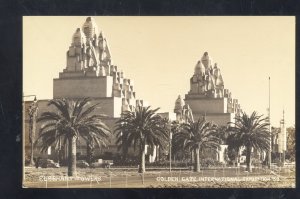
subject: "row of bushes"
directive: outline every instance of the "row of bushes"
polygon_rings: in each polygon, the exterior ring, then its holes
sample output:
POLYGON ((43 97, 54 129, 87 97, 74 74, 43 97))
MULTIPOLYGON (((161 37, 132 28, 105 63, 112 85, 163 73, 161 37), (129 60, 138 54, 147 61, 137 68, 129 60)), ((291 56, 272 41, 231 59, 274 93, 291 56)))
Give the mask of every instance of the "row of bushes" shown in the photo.
MULTIPOLYGON (((207 158, 200 160, 201 167, 221 167, 225 165, 211 158, 207 158)), ((124 161, 119 160, 117 161, 114 160, 114 166, 136 166, 140 164, 139 160, 136 158, 132 158, 134 159, 128 159, 124 161)), ((163 161, 157 161, 152 163, 146 162, 146 166, 160 167, 168 167, 170 162, 165 160, 163 161)), ((176 162, 172 162, 171 165, 173 167, 187 167, 195 165, 189 161, 184 161, 186 162, 180 161, 174 161, 176 162)))

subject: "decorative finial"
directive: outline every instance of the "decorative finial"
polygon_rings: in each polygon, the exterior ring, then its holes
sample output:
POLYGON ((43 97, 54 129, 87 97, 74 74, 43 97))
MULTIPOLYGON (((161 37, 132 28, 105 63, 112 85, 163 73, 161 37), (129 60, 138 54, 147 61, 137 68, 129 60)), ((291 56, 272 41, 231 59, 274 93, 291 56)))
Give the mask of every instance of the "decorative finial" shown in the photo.
POLYGON ((93 38, 96 33, 96 36, 98 36, 98 27, 95 21, 92 17, 87 17, 87 18, 85 22, 82 27, 83 31, 85 34, 87 38, 93 38))

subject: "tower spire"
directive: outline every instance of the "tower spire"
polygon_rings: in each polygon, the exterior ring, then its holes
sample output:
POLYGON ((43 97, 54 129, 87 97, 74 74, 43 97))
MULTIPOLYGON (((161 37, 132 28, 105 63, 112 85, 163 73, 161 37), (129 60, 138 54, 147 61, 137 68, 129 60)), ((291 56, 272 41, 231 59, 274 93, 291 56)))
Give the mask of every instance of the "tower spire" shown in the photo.
POLYGON ((272 140, 271 131, 271 125, 270 112, 271 114, 270 109, 270 76, 269 76, 268 80, 269 86, 268 84, 269 90, 269 98, 268 102, 269 100, 268 108, 268 112, 269 128, 269 137, 270 135, 269 139, 270 137, 269 144, 268 159, 268 167, 270 170, 271 166, 272 159, 271 155, 272 147, 272 143, 271 138, 272 140))

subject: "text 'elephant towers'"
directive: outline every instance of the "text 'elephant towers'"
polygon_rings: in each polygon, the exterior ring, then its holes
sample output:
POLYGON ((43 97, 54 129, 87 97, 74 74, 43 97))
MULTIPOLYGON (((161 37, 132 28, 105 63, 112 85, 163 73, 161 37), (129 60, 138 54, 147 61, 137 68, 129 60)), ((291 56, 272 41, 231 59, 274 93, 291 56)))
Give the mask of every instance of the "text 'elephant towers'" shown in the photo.
POLYGON ((206 51, 200 60, 196 64, 193 75, 190 79, 190 89, 183 102, 180 95, 175 103, 174 111, 176 114, 177 120, 184 122, 188 122, 190 120, 194 118, 196 120, 200 117, 205 116, 207 120, 212 121, 219 125, 225 125, 229 122, 233 122, 235 117, 240 114, 241 110, 240 106, 237 99, 232 99, 231 94, 228 89, 224 89, 224 82, 221 73, 220 69, 216 63, 212 64, 212 60, 206 51))

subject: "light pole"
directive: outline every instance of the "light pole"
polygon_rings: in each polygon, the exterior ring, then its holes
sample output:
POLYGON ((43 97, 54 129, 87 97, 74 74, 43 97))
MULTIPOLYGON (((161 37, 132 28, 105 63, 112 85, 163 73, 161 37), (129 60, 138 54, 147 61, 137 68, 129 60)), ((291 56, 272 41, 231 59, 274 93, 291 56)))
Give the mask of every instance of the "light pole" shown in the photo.
MULTIPOLYGON (((37 111, 38 107, 37 106, 37 100, 36 95, 26 95, 27 96, 23 96, 23 98, 28 97, 32 97, 34 96, 34 100, 30 105, 28 109, 29 123, 29 141, 31 146, 30 157, 30 165, 34 165, 33 154, 34 142, 35 130, 35 126, 37 111)), ((25 109, 25 101, 23 105, 24 107, 24 109, 25 109)), ((25 121, 25 115, 23 115, 24 119, 24 123, 25 121)), ((26 110, 24 110, 22 111, 25 113, 26 110)), ((24 138, 23 140, 25 140, 24 138)), ((24 146, 25 148, 25 145, 24 146)))
POLYGON ((124 149, 123 142, 123 133, 122 130, 120 134, 121 140, 121 150, 122 148, 121 155, 121 159, 123 162, 124 158, 123 156, 124 152, 123 154, 124 149))

